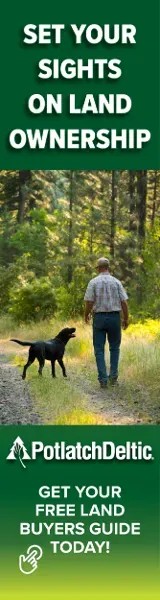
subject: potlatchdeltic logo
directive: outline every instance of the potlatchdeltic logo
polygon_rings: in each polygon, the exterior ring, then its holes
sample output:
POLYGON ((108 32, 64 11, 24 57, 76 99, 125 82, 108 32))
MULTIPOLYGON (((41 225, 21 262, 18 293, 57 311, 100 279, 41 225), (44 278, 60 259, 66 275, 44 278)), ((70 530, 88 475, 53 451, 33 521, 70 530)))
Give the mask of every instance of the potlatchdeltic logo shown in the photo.
POLYGON ((7 460, 14 460, 18 459, 23 467, 24 468, 26 468, 26 466, 23 461, 27 460, 31 460, 31 458, 28 453, 21 438, 18 436, 15 440, 10 451, 8 457, 7 455, 7 460))

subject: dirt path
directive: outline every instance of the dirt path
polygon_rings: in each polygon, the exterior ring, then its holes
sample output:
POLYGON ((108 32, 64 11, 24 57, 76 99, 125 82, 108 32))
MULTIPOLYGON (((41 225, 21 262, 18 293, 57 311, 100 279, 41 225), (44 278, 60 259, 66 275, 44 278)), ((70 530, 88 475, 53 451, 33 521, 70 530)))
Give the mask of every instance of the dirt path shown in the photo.
POLYGON ((85 394, 88 410, 95 414, 107 424, 113 424, 130 425, 146 423, 159 423, 160 413, 160 406, 154 409, 151 403, 146 407, 146 394, 141 386, 136 385, 132 391, 132 398, 126 397, 126 387, 125 382, 120 381, 119 384, 113 387, 109 386, 104 390, 99 388, 98 381, 94 384, 86 377, 86 370, 85 368, 75 376, 75 369, 71 374, 74 380, 74 384, 78 391, 85 394))
POLYGON ((127 411, 121 398, 121 401, 119 395, 120 390, 119 387, 104 389, 99 389, 99 387, 94 390, 94 387, 89 380, 85 379, 79 375, 76 379, 74 374, 74 384, 77 389, 85 394, 86 399, 89 411, 95 414, 101 418, 107 423, 124 424, 134 424, 136 420, 134 414, 131 415, 127 414, 130 411, 127 411))
POLYGON ((0 358, 0 424, 17 424, 21 425, 32 424, 37 424, 39 421, 38 415, 34 413, 34 409, 31 400, 28 389, 27 384, 23 382, 21 377, 17 368, 13 366, 7 361, 7 357, 1 353, 0 358))
MULTIPOLYGON (((17 368, 8 361, 7 355, 0 353, 0 424, 36 424, 40 422, 38 415, 34 411, 33 403, 31 399, 27 382, 22 381, 21 374, 17 368)), ((90 381, 86 379, 86 374, 70 367, 70 373, 71 379, 74 385, 74 389, 85 395, 87 409, 98 416, 100 421, 108 423, 131 424, 135 423, 136 419, 134 414, 130 415, 123 402, 120 398, 120 389, 118 389, 118 402, 117 399, 117 389, 104 390, 100 390, 98 386, 93 386, 90 381)), ((4 350, 3 346, 0 350, 4 350)))
MULTIPOLYGON (((99 424, 114 424, 129 425, 147 423, 160 423, 160 402, 153 404, 150 391, 140 385, 136 385, 128 388, 125 381, 120 381, 119 385, 112 388, 108 385, 108 389, 100 390, 98 382, 94 379, 92 382, 87 375, 87 369, 84 364, 78 365, 73 359, 69 365, 69 378, 75 391, 79 392, 79 396, 85 398, 85 407, 87 411, 95 415, 99 424)), ((37 413, 30 395, 28 383, 22 381, 21 372, 12 364, 7 356, 13 355, 13 346, 8 340, 2 340, 0 346, 0 423, 7 424, 32 424, 43 423, 43 419, 37 413)), ((25 361, 26 349, 19 348, 15 351, 20 357, 24 356, 25 361)))

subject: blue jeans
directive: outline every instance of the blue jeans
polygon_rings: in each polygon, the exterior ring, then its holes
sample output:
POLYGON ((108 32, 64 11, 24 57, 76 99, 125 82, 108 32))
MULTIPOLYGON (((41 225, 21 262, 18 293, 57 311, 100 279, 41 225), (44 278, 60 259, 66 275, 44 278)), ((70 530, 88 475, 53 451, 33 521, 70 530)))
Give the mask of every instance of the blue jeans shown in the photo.
POLYGON ((121 338, 121 321, 119 312, 112 312, 108 313, 95 313, 93 320, 93 342, 98 372, 98 378, 100 383, 107 383, 108 376, 115 380, 118 378, 118 366, 120 350, 121 338), (110 371, 108 375, 107 370, 105 359, 105 351, 106 335, 108 340, 109 345, 110 357, 110 371))

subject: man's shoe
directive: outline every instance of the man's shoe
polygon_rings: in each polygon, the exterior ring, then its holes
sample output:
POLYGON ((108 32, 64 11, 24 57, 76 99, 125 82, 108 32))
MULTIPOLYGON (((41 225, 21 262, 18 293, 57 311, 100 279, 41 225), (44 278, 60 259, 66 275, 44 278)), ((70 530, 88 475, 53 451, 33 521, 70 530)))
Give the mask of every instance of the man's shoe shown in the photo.
POLYGON ((118 384, 118 377, 115 377, 109 376, 109 382, 111 386, 119 385, 118 384))
POLYGON ((100 387, 103 389, 107 388, 107 382, 100 382, 100 387))

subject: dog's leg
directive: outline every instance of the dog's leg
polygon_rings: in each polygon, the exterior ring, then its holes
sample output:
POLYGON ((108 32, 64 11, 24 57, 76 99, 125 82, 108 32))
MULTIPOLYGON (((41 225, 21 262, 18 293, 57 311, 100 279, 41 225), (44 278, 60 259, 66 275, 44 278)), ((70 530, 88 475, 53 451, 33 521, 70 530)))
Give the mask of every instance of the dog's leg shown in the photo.
POLYGON ((63 362, 63 359, 57 359, 60 366, 62 370, 63 374, 64 377, 67 378, 66 370, 63 362))
POLYGON ((25 366, 24 367, 22 375, 22 377, 23 381, 26 377, 26 372, 27 370, 31 365, 34 361, 35 359, 35 357, 33 357, 29 356, 28 360, 25 366))
POLYGON ((52 377, 55 378, 56 377, 55 368, 55 361, 51 361, 52 373, 52 377))
POLYGON ((45 362, 46 361, 42 358, 38 358, 39 366, 38 372, 40 376, 42 376, 42 372, 45 362))
POLYGON ((28 360, 28 361, 24 367, 22 375, 22 376, 23 381, 26 377, 26 372, 28 368, 32 363, 28 360))

